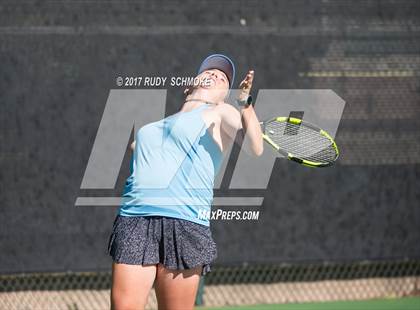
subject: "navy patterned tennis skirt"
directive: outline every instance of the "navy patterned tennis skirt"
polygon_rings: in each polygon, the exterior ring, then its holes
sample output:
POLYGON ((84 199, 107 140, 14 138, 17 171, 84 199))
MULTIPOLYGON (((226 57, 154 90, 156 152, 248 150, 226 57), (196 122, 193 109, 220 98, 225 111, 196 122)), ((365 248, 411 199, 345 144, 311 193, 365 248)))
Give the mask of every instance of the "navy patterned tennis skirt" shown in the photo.
POLYGON ((199 266, 203 266, 201 274, 204 275, 212 270, 210 264, 217 256, 217 248, 211 234, 210 227, 185 220, 160 216, 146 216, 148 217, 136 216, 132 217, 117 215, 113 225, 113 230, 108 242, 108 252, 112 257, 114 262, 119 263, 139 265, 162 264, 167 268, 181 270, 194 268, 199 266))

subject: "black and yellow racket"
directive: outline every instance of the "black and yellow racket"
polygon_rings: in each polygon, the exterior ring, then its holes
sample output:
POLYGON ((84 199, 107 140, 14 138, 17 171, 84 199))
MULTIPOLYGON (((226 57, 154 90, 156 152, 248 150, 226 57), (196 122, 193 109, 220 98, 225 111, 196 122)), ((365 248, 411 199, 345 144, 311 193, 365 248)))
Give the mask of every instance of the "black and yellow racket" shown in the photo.
POLYGON ((331 166, 337 159, 339 155, 338 147, 333 139, 327 132, 312 124, 295 117, 276 117, 260 123, 263 134, 263 139, 278 152, 290 160, 311 167, 324 167, 331 166))

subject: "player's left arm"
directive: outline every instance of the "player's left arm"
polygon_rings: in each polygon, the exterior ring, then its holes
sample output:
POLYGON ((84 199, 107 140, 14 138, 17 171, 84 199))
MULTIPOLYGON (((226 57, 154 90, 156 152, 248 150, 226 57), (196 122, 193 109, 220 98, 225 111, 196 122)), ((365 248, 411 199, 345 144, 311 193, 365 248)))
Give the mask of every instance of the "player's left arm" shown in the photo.
MULTIPOLYGON (((240 130, 243 134, 243 141, 242 146, 247 152, 252 151, 257 157, 263 154, 263 141, 261 127, 253 106, 241 107, 239 111, 236 108, 229 104, 222 104, 224 105, 219 105, 221 118, 222 129, 232 140, 235 139, 237 131, 240 130)), ((254 75, 254 71, 249 71, 244 80, 240 83, 239 88, 242 90, 238 99, 242 100, 247 98, 251 89, 254 75)))
POLYGON ((246 149, 250 143, 250 148, 252 149, 256 156, 261 156, 263 152, 263 140, 262 135, 261 126, 257 117, 254 109, 252 105, 246 107, 241 107, 240 109, 243 132, 245 136, 244 138, 243 145, 246 149))

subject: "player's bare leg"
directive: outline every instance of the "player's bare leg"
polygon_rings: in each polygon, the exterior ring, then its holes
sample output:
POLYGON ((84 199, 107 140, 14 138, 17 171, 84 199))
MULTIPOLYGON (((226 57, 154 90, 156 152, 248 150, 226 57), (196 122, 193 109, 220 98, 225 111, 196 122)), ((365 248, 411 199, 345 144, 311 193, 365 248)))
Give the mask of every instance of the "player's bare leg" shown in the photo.
POLYGON ((202 268, 201 266, 193 269, 183 270, 182 271, 166 269, 163 265, 159 264, 158 267, 155 285, 155 290, 158 302, 158 306, 159 310, 187 310, 194 309, 194 305, 202 268))
POLYGON ((141 310, 145 308, 148 296, 156 276, 157 269, 157 265, 153 265, 143 266, 139 265, 119 264, 113 263, 112 270, 111 308, 113 310, 141 310))

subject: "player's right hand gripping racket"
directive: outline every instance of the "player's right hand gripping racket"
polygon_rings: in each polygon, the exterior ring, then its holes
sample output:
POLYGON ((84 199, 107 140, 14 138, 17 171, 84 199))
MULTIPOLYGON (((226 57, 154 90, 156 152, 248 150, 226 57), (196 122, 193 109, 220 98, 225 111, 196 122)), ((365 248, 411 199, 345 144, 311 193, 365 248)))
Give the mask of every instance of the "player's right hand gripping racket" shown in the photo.
POLYGON ((339 153, 337 145, 330 135, 325 131, 312 124, 293 117, 276 117, 265 121, 260 122, 264 140, 277 151, 288 159, 310 167, 324 167, 331 166, 337 160, 339 153))

